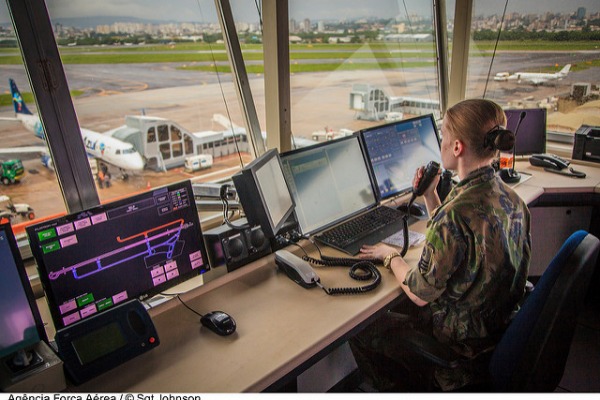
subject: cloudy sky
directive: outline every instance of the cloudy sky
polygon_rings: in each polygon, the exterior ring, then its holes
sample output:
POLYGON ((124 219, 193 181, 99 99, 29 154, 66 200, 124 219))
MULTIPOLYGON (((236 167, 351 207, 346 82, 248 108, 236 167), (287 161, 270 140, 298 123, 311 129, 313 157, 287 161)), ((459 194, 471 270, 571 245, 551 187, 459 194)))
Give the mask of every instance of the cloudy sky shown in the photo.
MULTIPOLYGON (((51 18, 59 18, 101 16, 135 16, 143 19, 186 21, 215 21, 214 0, 46 0, 51 18)), ((431 3, 423 0, 289 0, 290 16, 298 20, 309 18, 314 20, 321 19, 336 19, 374 16, 375 17, 388 17, 392 15, 405 15, 405 6, 410 14, 430 14, 431 3)), ((537 13, 541 11, 560 12, 574 12, 579 7, 585 7, 589 13, 600 11, 600 0, 549 0, 535 1, 509 0, 508 10, 525 13, 537 13)), ((251 22, 258 21, 255 0, 230 0, 236 19, 251 22)), ((504 6, 504 0, 475 0, 475 14, 501 13, 504 6)), ((0 0, 0 23, 11 22, 5 1, 0 0)), ((454 0, 447 0, 449 9, 454 10, 454 0)), ((449 17, 454 13, 449 10, 449 17)))

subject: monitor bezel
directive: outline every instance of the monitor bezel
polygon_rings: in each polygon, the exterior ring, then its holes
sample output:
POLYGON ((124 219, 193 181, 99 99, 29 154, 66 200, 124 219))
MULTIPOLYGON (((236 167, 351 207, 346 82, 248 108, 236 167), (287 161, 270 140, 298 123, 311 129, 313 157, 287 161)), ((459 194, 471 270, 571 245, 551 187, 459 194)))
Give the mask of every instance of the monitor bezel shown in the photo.
MULTIPOLYGON (((375 181, 370 166, 370 162, 366 157, 366 152, 358 131, 353 133, 354 134, 318 143, 314 145, 295 149, 281 153, 281 159, 294 156, 298 154, 307 153, 313 151, 318 151, 320 148, 344 141, 353 140, 357 141, 362 156, 362 160, 365 165, 374 197, 374 201, 372 204, 362 208, 343 218, 346 219, 351 218, 373 208, 377 207, 380 204, 378 196, 378 190, 375 185, 375 181)), ((299 225, 303 235, 309 236, 317 234, 326 230, 340 223, 341 219, 337 219, 320 227, 307 232, 303 231, 301 226, 299 225)))
POLYGON ((236 188, 243 208, 245 199, 249 203, 249 198, 242 199, 242 197, 254 195, 253 188, 247 185, 251 182, 246 181, 250 175, 252 180, 251 184, 256 190, 256 194, 259 198, 262 206, 262 210, 252 208, 252 212, 244 208, 245 215, 249 223, 260 225, 267 236, 272 238, 276 236, 288 220, 295 210, 296 203, 291 193, 288 182, 286 181, 279 153, 277 149, 270 149, 245 166, 240 172, 242 179, 246 180, 244 184, 235 179, 234 184, 243 186, 243 188, 236 188), (284 213, 282 218, 278 221, 273 221, 264 193, 263 185, 264 186, 257 174, 259 170, 269 163, 274 161, 277 163, 290 199, 290 205, 284 213), (245 189, 248 193, 243 192, 245 189))
MULTIPOLYGON (((9 245, 25 295, 29 304, 36 328, 40 341, 48 342, 48 339, 44 325, 28 275, 11 225, 10 222, 0 223, 0 230, 4 232, 7 238, 9 245)), ((30 344, 21 346, 23 347, 19 350, 30 348, 30 344)), ((10 353, 2 357, 10 357, 10 353)))
MULTIPOLYGON (((194 215, 198 216, 198 212, 196 205, 190 180, 175 182, 140 193, 86 209, 80 212, 68 214, 25 227, 29 238, 31 250, 37 264, 39 275, 54 325, 58 329, 68 326, 63 323, 58 304, 56 304, 53 288, 48 276, 48 268, 45 264, 39 241, 34 233, 38 227, 48 226, 57 223, 77 220, 81 216, 97 213, 110 209, 114 209, 138 200, 153 196, 157 193, 170 191, 179 188, 185 188, 189 194, 190 202, 194 215)), ((168 280, 163 284, 156 286, 135 295, 128 296, 127 300, 135 298, 142 302, 175 286, 205 273, 211 269, 201 228, 199 216, 196 220, 198 228, 195 232, 195 240, 199 243, 203 261, 203 265, 175 278, 168 280)), ((79 319, 83 322, 90 317, 79 319)), ((106 310, 102 310, 93 315, 102 313, 106 310)), ((114 308, 109 306, 108 310, 114 308)))
MULTIPOLYGON (((515 156, 526 156, 539 153, 545 153, 547 146, 547 109, 542 107, 537 108, 517 109, 512 108, 503 110, 506 116, 507 111, 517 114, 517 120, 521 112, 541 112, 543 115, 544 139, 542 142, 542 147, 541 151, 525 152, 520 152, 518 147, 517 142, 522 126, 520 126, 515 138, 515 156)), ((508 114, 507 116, 507 126, 508 124, 508 114)))
POLYGON ((371 159, 369 155, 366 141, 364 135, 368 132, 385 128, 389 126, 394 126, 403 123, 408 123, 419 120, 430 119, 434 130, 436 140, 441 153, 441 140, 437 124, 433 113, 408 118, 370 127, 360 130, 358 133, 360 136, 361 145, 364 152, 364 156, 369 168, 369 172, 372 176, 373 186, 379 203, 380 202, 393 198, 400 197, 412 192, 412 185, 402 190, 383 196, 379 189, 379 185, 371 159))

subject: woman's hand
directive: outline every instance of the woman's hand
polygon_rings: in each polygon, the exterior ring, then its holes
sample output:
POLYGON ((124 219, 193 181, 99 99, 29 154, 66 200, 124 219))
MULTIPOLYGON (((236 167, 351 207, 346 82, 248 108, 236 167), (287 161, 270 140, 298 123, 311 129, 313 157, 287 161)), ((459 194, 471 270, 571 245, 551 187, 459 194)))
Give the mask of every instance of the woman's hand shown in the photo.
POLYGON ((360 250, 358 257, 365 259, 373 259, 384 260, 385 257, 394 252, 398 252, 398 249, 388 245, 382 244, 378 244, 376 245, 363 245, 360 250))
MULTIPOLYGON (((441 173, 441 167, 436 175, 436 176, 432 181, 430 185, 425 190, 423 194, 424 198, 432 198, 429 196, 434 196, 438 184, 440 179, 441 173)), ((412 186, 414 191, 417 188, 424 174, 425 168, 423 165, 416 170, 413 180, 412 186)))

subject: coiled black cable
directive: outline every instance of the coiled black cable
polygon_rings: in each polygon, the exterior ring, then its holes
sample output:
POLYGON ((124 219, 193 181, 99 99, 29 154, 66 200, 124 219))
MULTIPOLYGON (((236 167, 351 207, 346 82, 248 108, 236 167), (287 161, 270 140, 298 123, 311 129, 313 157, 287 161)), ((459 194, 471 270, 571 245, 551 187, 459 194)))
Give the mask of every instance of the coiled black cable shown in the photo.
POLYGON ((375 289, 381 282, 382 276, 378 269, 375 267, 375 263, 381 263, 381 260, 367 259, 359 259, 330 257, 322 255, 320 260, 306 255, 302 257, 306 261, 315 265, 331 267, 336 266, 343 266, 350 267, 349 274, 352 279, 359 281, 366 281, 372 279, 372 282, 364 286, 352 287, 330 288, 325 287, 320 283, 316 283, 329 295, 356 294, 364 293, 375 289))

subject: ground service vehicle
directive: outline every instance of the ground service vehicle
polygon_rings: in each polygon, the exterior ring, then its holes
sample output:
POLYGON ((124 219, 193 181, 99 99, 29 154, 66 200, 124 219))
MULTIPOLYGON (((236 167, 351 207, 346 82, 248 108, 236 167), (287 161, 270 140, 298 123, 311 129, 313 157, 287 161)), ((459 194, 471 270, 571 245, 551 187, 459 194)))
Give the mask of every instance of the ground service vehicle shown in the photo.
POLYGON ((5 161, 0 161, 0 181, 5 185, 11 184, 16 182, 20 180, 24 174, 24 168, 20 159, 12 159, 5 161))

